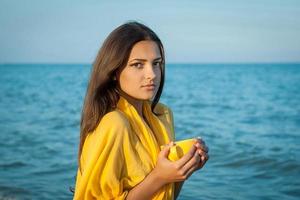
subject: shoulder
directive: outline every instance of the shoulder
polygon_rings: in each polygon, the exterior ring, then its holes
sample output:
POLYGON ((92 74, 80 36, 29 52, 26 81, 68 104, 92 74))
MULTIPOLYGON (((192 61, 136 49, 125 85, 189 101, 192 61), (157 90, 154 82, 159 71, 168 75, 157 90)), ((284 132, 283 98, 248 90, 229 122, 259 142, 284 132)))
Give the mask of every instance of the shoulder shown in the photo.
POLYGON ((171 109, 166 105, 162 103, 159 103, 155 106, 154 111, 156 113, 157 117, 166 122, 172 125, 173 126, 174 121, 173 123, 174 118, 173 117, 173 113, 171 109))
POLYGON ((104 115, 101 120, 99 124, 99 126, 111 126, 124 127, 128 127, 130 126, 129 121, 125 115, 120 111, 119 110, 116 110, 109 112, 104 115))
POLYGON ((155 108, 154 111, 157 115, 158 118, 164 123, 165 127, 167 127, 169 131, 171 140, 175 140, 175 133, 173 113, 171 109, 166 105, 162 103, 158 103, 155 108))
POLYGON ((89 134, 85 140, 84 146, 83 148, 84 157, 90 157, 84 153, 85 152, 91 152, 95 151, 92 149, 98 149, 101 147, 110 146, 116 145, 121 147, 124 142, 129 140, 130 135, 132 131, 129 123, 127 118, 124 115, 124 114, 117 110, 116 110, 109 112, 104 115, 98 124, 95 130, 89 134))
POLYGON ((115 110, 105 114, 101 119, 97 126, 95 130, 88 134, 86 138, 84 143, 82 152, 81 157, 82 166, 86 165, 87 163, 91 162, 91 159, 95 159, 101 155, 105 155, 105 149, 109 149, 108 150, 110 154, 113 148, 119 152, 120 152, 124 143, 129 141, 130 130, 130 126, 128 121, 124 114, 117 110, 115 110))
POLYGON ((122 112, 118 110, 114 110, 114 111, 109 112, 104 115, 101 120, 100 123, 102 122, 103 123, 109 123, 111 122, 115 123, 117 122, 123 124, 128 124, 129 122, 127 118, 122 112))
POLYGON ((158 103, 157 104, 154 109, 154 112, 158 114, 159 115, 172 115, 172 110, 166 105, 160 102, 158 103))

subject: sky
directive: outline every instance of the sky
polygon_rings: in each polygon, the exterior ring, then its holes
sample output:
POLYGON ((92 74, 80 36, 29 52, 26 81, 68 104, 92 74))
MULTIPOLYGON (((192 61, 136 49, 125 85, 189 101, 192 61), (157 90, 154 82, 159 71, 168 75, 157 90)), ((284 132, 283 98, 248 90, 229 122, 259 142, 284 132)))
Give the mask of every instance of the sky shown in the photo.
POLYGON ((135 20, 148 26, 156 32, 164 44, 167 63, 237 63, 300 62, 300 0, 250 0, 246 1, 238 0, 153 0, 149 1, 137 0, 106 0, 0 0, 0 63, 92 63, 103 42, 110 32, 118 26, 130 20, 135 20))

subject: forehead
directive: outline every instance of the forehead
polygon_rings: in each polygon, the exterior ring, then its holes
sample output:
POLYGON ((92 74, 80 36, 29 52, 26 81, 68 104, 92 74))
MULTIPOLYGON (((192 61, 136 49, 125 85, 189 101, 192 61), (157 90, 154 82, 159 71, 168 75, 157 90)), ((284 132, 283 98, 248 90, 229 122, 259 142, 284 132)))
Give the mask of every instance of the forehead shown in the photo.
POLYGON ((159 48, 156 42, 152 41, 144 40, 146 41, 141 41, 136 43, 133 47, 130 54, 129 59, 129 60, 134 59, 154 59, 160 57, 161 57, 159 48))

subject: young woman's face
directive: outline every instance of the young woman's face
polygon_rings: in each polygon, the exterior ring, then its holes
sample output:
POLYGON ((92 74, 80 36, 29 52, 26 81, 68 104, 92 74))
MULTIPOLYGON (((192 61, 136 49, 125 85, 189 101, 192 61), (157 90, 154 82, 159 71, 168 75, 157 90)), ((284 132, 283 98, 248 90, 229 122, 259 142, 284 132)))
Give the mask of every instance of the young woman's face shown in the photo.
POLYGON ((129 57, 128 62, 125 67, 118 75, 118 81, 120 89, 132 97, 142 100, 147 100, 152 99, 158 90, 161 78, 161 66, 162 60, 159 48, 156 42, 150 41, 141 41, 135 44, 132 49, 129 57))

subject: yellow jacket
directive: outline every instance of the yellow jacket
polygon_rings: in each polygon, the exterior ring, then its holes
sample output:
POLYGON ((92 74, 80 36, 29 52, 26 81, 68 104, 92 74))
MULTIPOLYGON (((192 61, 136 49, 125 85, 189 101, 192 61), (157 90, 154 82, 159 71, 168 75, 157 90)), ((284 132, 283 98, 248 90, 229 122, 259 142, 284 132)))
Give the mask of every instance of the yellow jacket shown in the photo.
MULTIPOLYGON (((155 112, 161 114, 157 116, 151 112, 151 101, 144 101, 143 108, 143 113, 151 127, 151 130, 148 125, 139 115, 134 107, 124 98, 120 97, 116 110, 108 113, 104 116, 95 130, 87 136, 82 151, 81 160, 82 174, 78 169, 74 200, 107 199, 125 199, 130 189, 142 181, 152 170, 155 166, 158 154, 160 150, 160 146, 169 143, 171 139, 174 141, 174 133, 173 118, 171 110, 161 103, 156 104, 155 112)), ((158 200, 172 200, 174 197, 174 184, 168 184, 155 194, 153 199, 158 200)))

